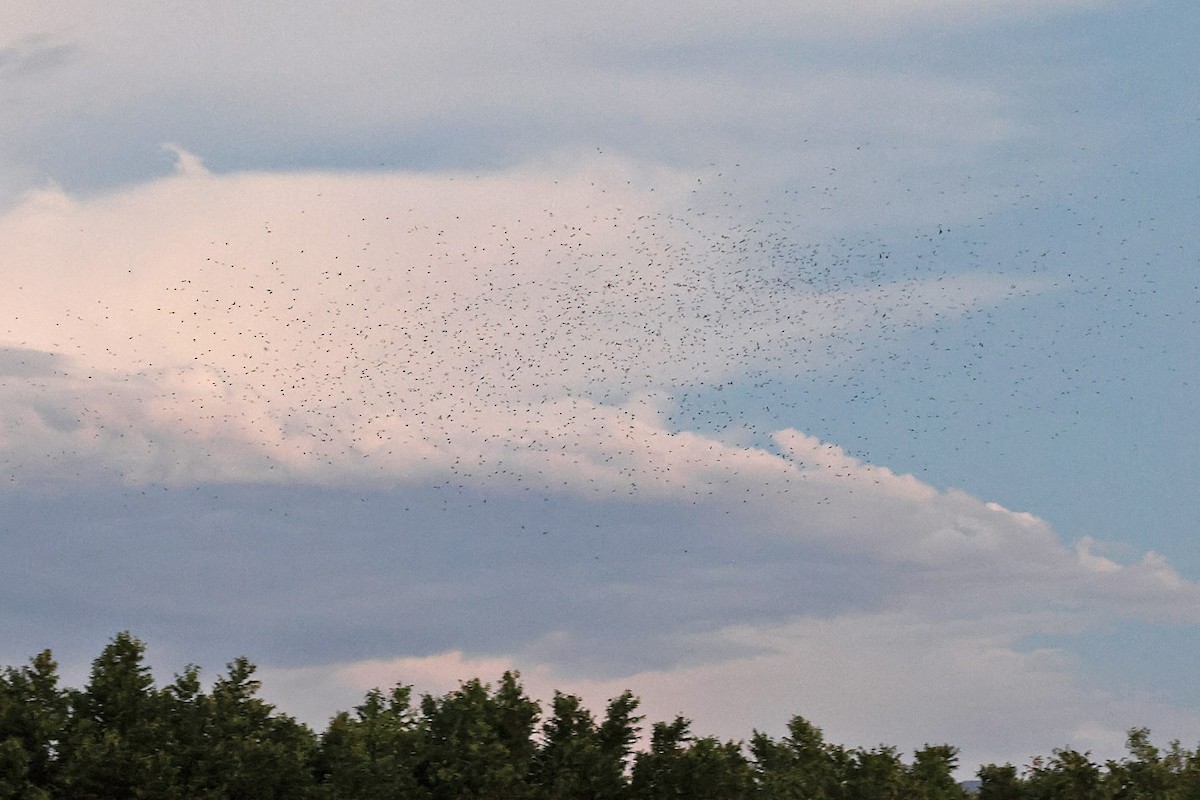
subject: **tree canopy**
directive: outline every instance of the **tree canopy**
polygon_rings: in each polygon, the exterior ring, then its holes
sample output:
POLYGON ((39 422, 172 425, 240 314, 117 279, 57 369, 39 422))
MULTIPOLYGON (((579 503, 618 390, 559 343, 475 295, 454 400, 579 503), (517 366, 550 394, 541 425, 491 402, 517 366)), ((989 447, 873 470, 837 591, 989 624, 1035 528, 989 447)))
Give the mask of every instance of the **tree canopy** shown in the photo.
MULTIPOLYGON (((199 667, 188 666, 166 686, 156 687, 141 640, 126 632, 116 635, 96 659, 83 689, 61 687, 52 653, 44 650, 23 666, 0 671, 0 800, 89 800, 139 798, 170 800, 382 800, 389 797, 410 800, 683 800, 965 800, 969 794, 955 779, 959 751, 949 744, 926 744, 906 762, 894 747, 850 748, 827 742, 821 729, 802 717, 793 715, 780 739, 755 730, 746 742, 695 735, 687 717, 655 722, 644 732, 637 698, 627 691, 610 701, 599 719, 576 696, 557 692, 545 710, 526 694, 517 671, 505 672, 494 685, 471 678, 444 695, 413 697, 411 686, 371 690, 353 711, 337 713, 319 733, 261 700, 253 663, 236 657, 206 691, 199 667), (634 746, 648 732, 645 748, 634 746)), ((1023 767, 989 764, 978 770, 978 800, 1200 800, 1200 754, 1173 741, 1161 750, 1144 727, 1129 731, 1126 757, 1099 765, 1088 754, 1064 747, 1023 767)))

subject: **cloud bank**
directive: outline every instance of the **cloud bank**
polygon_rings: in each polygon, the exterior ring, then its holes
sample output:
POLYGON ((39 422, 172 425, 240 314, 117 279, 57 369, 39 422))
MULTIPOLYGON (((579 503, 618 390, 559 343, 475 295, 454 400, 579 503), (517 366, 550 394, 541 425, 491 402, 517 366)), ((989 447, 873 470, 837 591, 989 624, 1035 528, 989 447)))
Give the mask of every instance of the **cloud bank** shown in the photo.
POLYGON ((812 717, 835 737, 862 744, 950 739, 979 759, 1021 759, 1026 729, 1106 748, 1125 723, 1180 726, 1198 721, 1171 702, 1091 689, 1064 651, 1025 644, 1034 635, 1067 635, 1116 623, 1179 625, 1200 623, 1200 590, 1153 552, 1121 563, 1092 538, 1065 544, 1044 520, 863 461, 795 425, 770 431, 692 428, 674 415, 688 391, 733 398, 749 382, 780 374, 817 381, 870 357, 904 357, 905 335, 1045 290, 1040 280, 973 269, 894 267, 872 240, 830 253, 802 244, 803 225, 715 212, 680 214, 700 199, 689 176, 604 158, 569 169, 522 169, 484 175, 213 173, 180 148, 176 175, 89 199, 52 189, 31 195, 0 219, 0 350, 0 452, 14 558, 5 567, 13 629, 134 623, 188 634, 175 651, 232 644, 267 655, 283 702, 304 706, 300 691, 343 700, 377 683, 417 682, 430 689, 508 664, 524 668, 535 689, 576 688, 596 703, 628 686, 644 695, 652 714, 687 713, 726 736, 744 735, 782 709, 812 717), (87 513, 70 519, 46 510, 46 498, 69 492, 87 513), (39 590, 13 571, 37 563, 39 590))
POLYGON ((849 360, 863 339, 885 339, 1041 289, 1036 280, 981 272, 907 274, 884 267, 884 251, 870 242, 849 256, 804 247, 759 222, 705 213, 694 219, 673 212, 694 194, 681 176, 661 173, 652 187, 621 162, 563 173, 518 172, 486 176, 210 175, 195 157, 181 152, 179 174, 90 202, 53 190, 34 194, 4 218, 0 235, 17 244, 4 254, 2 290, 7 362, 38 377, 5 387, 13 479, 75 458, 126 470, 131 481, 335 479, 338 474, 393 480, 453 469, 472 485, 558 473, 566 487, 693 489, 712 462, 759 457, 671 429, 664 421, 681 391, 721 388, 750 375, 812 375, 849 360))

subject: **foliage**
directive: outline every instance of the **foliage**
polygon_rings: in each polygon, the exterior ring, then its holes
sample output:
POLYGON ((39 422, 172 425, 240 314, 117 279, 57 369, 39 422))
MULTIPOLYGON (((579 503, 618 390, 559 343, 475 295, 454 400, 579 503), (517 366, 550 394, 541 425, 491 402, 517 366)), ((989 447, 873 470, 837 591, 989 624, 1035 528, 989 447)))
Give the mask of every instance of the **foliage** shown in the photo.
POLYGON ((632 793, 634 797, 655 800, 670 798, 694 798, 698 800, 735 800, 752 797, 754 787, 753 770, 743 754, 740 743, 720 741, 712 737, 694 738, 690 731, 690 720, 678 716, 670 723, 654 723, 649 751, 637 754, 632 773, 632 793))
MULTIPOLYGON (((0 671, 0 800, 90 800, 138 798, 169 800, 466 800, 668 800, 966 800, 967 794, 955 779, 959 751, 947 744, 923 746, 906 763, 895 747, 849 748, 826 742, 822 730, 800 716, 793 716, 782 739, 755 730, 748 744, 694 735, 687 717, 652 724, 647 748, 634 753, 641 731, 637 697, 627 691, 610 701, 599 721, 577 696, 555 692, 544 721, 541 707, 525 693, 517 672, 506 672, 494 686, 473 678, 442 696, 424 695, 414 704, 411 686, 369 691, 355 711, 336 714, 320 736, 259 698, 254 664, 237 657, 206 691, 198 666, 188 666, 165 687, 156 688, 140 639, 120 632, 94 660, 87 684, 80 690, 60 688, 56 662, 46 650, 25 665, 0 671)), ((1162 748, 1152 745, 1148 729, 1130 730, 1125 757, 1102 765, 1072 748, 1058 749, 1025 767, 989 764, 979 768, 978 800, 1200 800, 1200 754, 1175 741, 1162 748)))

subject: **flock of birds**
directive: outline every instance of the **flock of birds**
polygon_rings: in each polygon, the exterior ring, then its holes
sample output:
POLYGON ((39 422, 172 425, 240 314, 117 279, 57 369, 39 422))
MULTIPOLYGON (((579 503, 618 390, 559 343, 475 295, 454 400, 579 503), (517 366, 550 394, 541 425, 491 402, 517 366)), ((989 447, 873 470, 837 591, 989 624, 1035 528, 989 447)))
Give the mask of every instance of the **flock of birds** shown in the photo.
MULTIPOLYGON (((43 416, 65 415, 101 442, 139 438, 149 464, 123 477, 153 482, 206 474, 196 463, 229 461, 222 447, 240 452, 235 470, 252 479, 431 481, 451 488, 498 484, 549 492, 566 489, 637 493, 650 485, 711 494, 714 461, 756 446, 771 449, 769 432, 791 426, 825 437, 843 433, 858 414, 882 416, 917 439, 972 411, 972 381, 999 364, 1010 395, 1007 413, 1037 414, 1036 370, 1019 359, 1047 354, 1012 326, 1028 324, 1031 338, 1069 326, 1063 299, 1105 291, 1103 283, 1059 270, 1054 253, 1023 251, 991 265, 981 226, 935 226, 891 245, 873 237, 804 243, 803 224, 785 204, 748 222, 728 211, 636 209, 599 192, 582 215, 551 206, 517 220, 450 219, 415 207, 394 215, 362 217, 335 237, 321 234, 322 198, 297 198, 292 214, 210 242, 169 284, 156 284, 129 313, 152 311, 152 329, 132 329, 127 351, 111 345, 104 355, 125 370, 117 404, 151 404, 154 410, 113 420, 111 407, 65 396, 43 416), (916 389, 890 409, 891 381, 916 389)), ((123 309, 103 306, 77 321, 94 329, 119 323, 123 309)), ((1081 363, 1058 386, 1062 394, 1078 391, 1081 363)), ((821 468, 839 477, 851 467, 830 462, 821 468)), ((864 438, 860 454, 880 456, 864 438)))

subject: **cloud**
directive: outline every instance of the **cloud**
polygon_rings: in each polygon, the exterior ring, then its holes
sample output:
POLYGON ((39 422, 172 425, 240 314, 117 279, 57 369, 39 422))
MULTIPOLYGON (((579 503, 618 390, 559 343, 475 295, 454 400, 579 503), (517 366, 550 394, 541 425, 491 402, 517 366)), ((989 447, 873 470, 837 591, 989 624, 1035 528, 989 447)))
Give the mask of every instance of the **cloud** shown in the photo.
POLYGON ((81 28, 128 36, 123 27, 130 19, 142 18, 148 27, 173 37, 203 38, 221 48, 241 48, 265 60, 262 46, 285 36, 306 43, 357 43, 373 48, 394 40, 393 33, 408 24, 413 39, 437 41, 452 46, 484 45, 485 52, 534 43, 565 48, 570 41, 658 43, 766 34, 814 37, 837 33, 880 33, 902 27, 954 24, 973 26, 999 20, 1104 8, 1112 4, 1103 0, 985 0, 885 0, 881 2, 814 0, 805 3, 763 2, 750 14, 728 2, 700 2, 683 15, 662 4, 617 3, 601 6, 580 2, 565 3, 551 14, 534 3, 452 6, 435 11, 420 7, 375 8, 363 12, 376 23, 370 28, 331 13, 332 8, 299 8, 281 3, 267 3, 252 9, 230 2, 167 12, 151 2, 131 3, 105 15, 84 3, 67 3, 30 14, 11 13, 0 19, 14 36, 45 35, 45 31, 81 28))
POLYGON ((28 79, 46 71, 51 71, 65 64, 75 53, 75 47, 70 44, 54 41, 53 37, 46 34, 32 34, 0 47, 0 77, 7 79, 28 79))
POLYGON ((804 223, 687 210, 698 197, 692 177, 612 157, 487 174, 213 173, 179 149, 180 170, 166 178, 87 199, 53 188, 32 194, 0 219, 0 367, 0 449, 10 556, 0 568, 8 641, 130 627, 185 660, 211 663, 240 651, 269 664, 284 704, 328 714, 297 695, 318 686, 344 706, 370 681, 416 680, 438 692, 468 672, 520 666, 539 689, 579 689, 596 706, 628 685, 657 717, 681 711, 724 735, 741 736, 783 709, 805 714, 850 743, 950 739, 988 758, 1011 758, 1028 733, 1103 743, 1120 725, 1191 719, 1168 702, 1092 690, 1066 649, 1023 646, 1030 636, 1068 636, 1113 622, 1189 625, 1200 623, 1200 590, 1154 553, 1121 561, 1094 539, 1066 545, 1044 519, 893 471, 806 432, 804 418, 772 430, 699 429, 677 412, 690 391, 737 407, 746 385, 779 374, 812 380, 871 373, 875 359, 907 356, 908 336, 1046 289, 1040 280, 918 260, 889 272, 877 241, 820 247, 803 242, 804 223))
MULTIPOLYGON (((963 175, 1012 177, 1012 163, 996 164, 998 150, 1041 138, 1045 120, 1029 118, 1030 98, 1013 94, 1014 75, 1001 82, 933 68, 896 70, 880 59, 881 46, 915 31, 959 31, 991 23, 1103 6, 1079 0, 1047 3, 900 0, 887 3, 771 3, 750 14, 723 3, 702 3, 683 15, 662 5, 626 4, 618 8, 573 3, 550 14, 534 4, 463 8, 374 8, 345 21, 328 9, 273 4, 164 10, 137 2, 103 14, 75 5, 5 20, 22 54, 25 41, 68 41, 72 56, 35 89, 8 88, 5 99, 27 111, 0 124, 0 165, 15 173, 6 195, 52 178, 71 189, 91 192, 144 179, 154 173, 153 153, 161 141, 183 141, 205 153, 211 168, 324 166, 494 169, 556 155, 571 158, 599 146, 640 159, 700 170, 711 164, 741 164, 743 182, 774 187, 826 180, 828 167, 840 168, 833 204, 839 223, 902 216, 963 214, 1002 206, 1005 199, 980 191, 967 209, 940 194, 963 175), (847 55, 831 57, 828 42, 844 43, 847 55), (904 193, 904 202, 885 203, 882 194, 904 193)), ((1050 164, 1021 166, 1047 175, 1050 164)))
MULTIPOLYGON (((443 694, 471 676, 494 681, 504 670, 520 668, 525 689, 545 703, 558 690, 579 694, 594 710, 627 688, 642 698, 648 723, 682 714, 693 719, 695 732, 742 740, 758 729, 779 737, 791 715, 800 714, 824 729, 827 740, 853 746, 896 745, 909 752, 927 743, 949 742, 962 748, 963 767, 987 762, 1028 764, 1032 756, 1064 745, 1090 751, 1097 759, 1120 756, 1131 719, 1168 736, 1194 729, 1200 717, 1159 700, 1121 689, 1097 690, 1079 681, 1077 662, 1068 651, 1046 648, 1028 650, 1016 641, 1026 622, 1001 618, 946 627, 907 613, 846 614, 829 619, 803 618, 776 625, 736 627, 718 635, 755 646, 753 654, 664 669, 633 672, 604 680, 582 678, 521 654, 506 658, 466 656, 458 650, 424 656, 265 672, 267 691, 281 703, 305 703, 304 698, 337 697, 356 704, 368 688, 411 685, 420 693, 443 694)), ((331 705, 309 702, 304 711, 322 724, 331 705)))
POLYGON ((546 699, 554 688, 581 693, 595 708, 626 687, 642 695, 653 720, 682 712, 697 719, 697 730, 740 738, 757 725, 777 732, 789 713, 804 713, 837 741, 869 745, 881 740, 908 748, 943 739, 964 746, 966 760, 1014 760, 1067 743, 1100 748, 1127 724, 1183 733, 1197 721, 1179 706, 1119 685, 1097 691, 1068 647, 1025 646, 1030 635, 1063 637, 1123 620, 1193 625, 1200 619, 1200 593, 1153 555, 1128 566, 1091 554, 1092 543, 1064 546, 1044 521, 856 461, 813 438, 790 432, 788 456, 729 447, 727 469, 701 498, 603 493, 591 500, 538 491, 434 487, 399 490, 272 488, 133 489, 118 502, 48 514, 42 494, 6 496, 7 524, 21 529, 5 569, 38 563, 40 592, 30 593, 28 574, 3 574, 9 612, 39 631, 133 627, 148 638, 167 637, 178 659, 207 662, 244 650, 264 663, 268 698, 315 724, 357 702, 365 688, 405 681, 436 694, 469 677, 495 678, 505 667, 522 669, 533 693, 546 699))
POLYGON ((858 341, 895 336, 1042 288, 1036 280, 981 273, 892 276, 878 269, 871 242, 851 258, 804 247, 759 224, 717 215, 675 216, 673 209, 693 195, 682 175, 644 172, 620 160, 597 161, 567 172, 523 170, 485 176, 209 174, 195 157, 173 147, 181 165, 176 176, 83 202, 55 189, 34 193, 0 221, 0 233, 15 245, 3 255, 4 342, 63 365, 42 383, 8 385, 10 416, 10 463, 50 464, 40 452, 96 454, 96 442, 137 481, 335 479, 340 475, 391 480, 453 470, 467 481, 544 481, 553 472, 570 488, 694 491, 712 464, 770 458, 666 429, 664 421, 681 390, 729 385, 747 374, 817 372, 852 358, 858 341), (41 416, 36 397, 50 398, 69 428, 17 424, 17 415, 41 416), (84 422, 104 416, 106 434, 84 422))
POLYGON ((174 144, 168 143, 163 145, 164 150, 172 154, 176 160, 176 174, 186 177, 202 177, 210 174, 199 157, 174 144))
MULTIPOLYGON (((821 376, 856 363, 865 341, 898 348, 903 334, 1043 289, 1038 280, 974 272, 884 273, 870 241, 862 258, 824 255, 757 223, 715 216, 678 216, 673 209, 692 199, 686 178, 662 171, 651 179, 627 161, 599 160, 568 171, 524 171, 487 175, 210 174, 181 151, 182 173, 107 196, 82 201, 55 189, 35 194, 0 220, 0 237, 15 244, 0 256, 0 308, 5 319, 0 454, 9 486, 104 485, 184 487, 219 483, 449 492, 447 497, 540 498, 547 504, 631 502, 688 512, 702 551, 727 552, 717 541, 730 530, 747 531, 747 542, 779 542, 792 559, 855 563, 881 590, 862 589, 866 605, 946 619, 1055 607, 1091 622, 1104 615, 1195 623, 1198 591, 1155 554, 1127 567, 1095 553, 1090 539, 1066 549, 1045 521, 869 463, 796 428, 760 432, 690 430, 672 416, 684 393, 701 389, 716 397, 774 373, 821 376)), ((825 613, 855 608, 853 597, 826 580, 792 604, 752 593, 747 614, 804 615, 816 601, 825 613)), ((698 581, 727 600, 745 591, 752 573, 731 567, 698 581)), ((737 620, 692 596, 688 602, 719 615, 697 628, 710 631, 737 620)))

